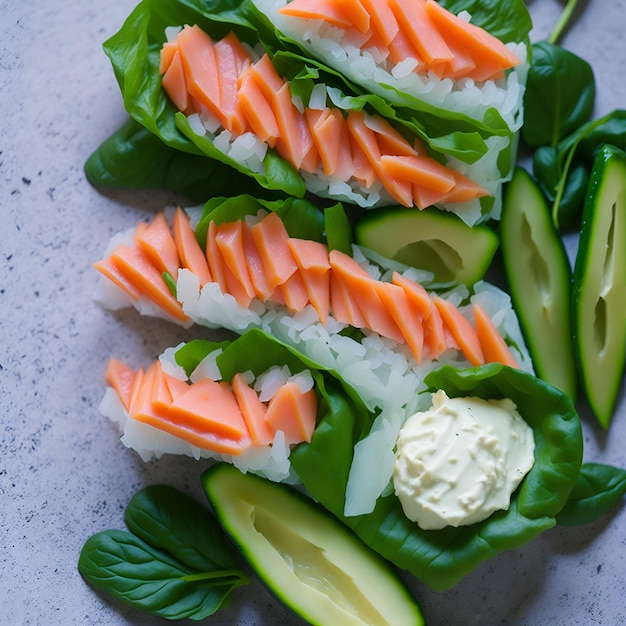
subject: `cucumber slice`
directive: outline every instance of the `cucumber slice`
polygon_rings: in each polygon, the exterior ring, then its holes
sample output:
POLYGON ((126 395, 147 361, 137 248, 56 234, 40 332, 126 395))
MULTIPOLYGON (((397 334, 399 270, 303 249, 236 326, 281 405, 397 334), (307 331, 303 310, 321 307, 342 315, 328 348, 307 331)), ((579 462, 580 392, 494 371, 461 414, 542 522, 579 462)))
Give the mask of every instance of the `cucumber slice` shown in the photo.
POLYGON ((264 584, 290 609, 310 623, 325 626, 338 623, 343 626, 369 624, 400 626, 404 624, 414 626, 425 624, 420 608, 403 581, 390 563, 375 553, 334 517, 305 496, 289 486, 271 482, 251 474, 244 474, 229 464, 215 464, 203 473, 202 480, 205 491, 219 521, 264 584))
POLYGON ((576 400, 578 387, 576 365, 572 343, 571 320, 571 269, 564 245, 552 222, 549 207, 539 187, 528 173, 523 168, 516 168, 510 182, 505 190, 500 228, 502 260, 511 298, 518 317, 537 376, 567 394, 572 401, 576 400))
POLYGON ((413 209, 394 208, 370 210, 355 223, 355 242, 393 260, 432 272, 438 285, 463 284, 471 285, 483 278, 499 245, 498 237, 494 231, 485 225, 470 227, 454 214, 428 209, 421 211, 413 209))
POLYGON ((580 240, 574 267, 573 282, 573 310, 575 347, 582 385, 590 405, 601 426, 605 429, 609 426, 624 372, 626 348, 626 154, 623 150, 606 144, 598 153, 594 161, 583 211, 580 240))

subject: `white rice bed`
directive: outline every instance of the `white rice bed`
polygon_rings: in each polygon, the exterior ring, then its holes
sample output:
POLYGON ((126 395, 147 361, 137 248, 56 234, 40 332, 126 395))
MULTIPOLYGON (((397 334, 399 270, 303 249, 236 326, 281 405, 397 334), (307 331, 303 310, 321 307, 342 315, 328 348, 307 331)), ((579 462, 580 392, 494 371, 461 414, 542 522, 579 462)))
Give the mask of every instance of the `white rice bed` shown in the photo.
MULTIPOLYGON (((360 42, 343 41, 344 31, 321 20, 306 20, 278 13, 279 9, 287 4, 287 0, 252 0, 258 9, 265 14, 279 31, 298 42, 309 52, 353 81, 397 104, 403 103, 401 94, 406 93, 432 105, 462 113, 481 121, 487 108, 496 107, 511 129, 515 131, 521 127, 523 93, 528 69, 526 44, 522 43, 507 43, 507 47, 523 62, 514 68, 502 79, 485 81, 479 84, 468 78, 453 80, 448 78, 442 79, 431 73, 425 75, 414 72, 416 61, 409 58, 392 67, 386 59, 381 59, 375 50, 359 48, 360 42)), ((465 11, 458 15, 467 21, 472 21, 469 13, 465 11)))

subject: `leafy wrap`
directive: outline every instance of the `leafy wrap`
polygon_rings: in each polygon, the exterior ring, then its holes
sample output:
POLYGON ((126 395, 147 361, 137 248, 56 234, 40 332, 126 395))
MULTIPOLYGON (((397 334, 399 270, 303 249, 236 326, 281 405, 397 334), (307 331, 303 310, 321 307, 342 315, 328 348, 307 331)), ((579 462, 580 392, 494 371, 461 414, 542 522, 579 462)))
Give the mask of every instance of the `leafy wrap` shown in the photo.
MULTIPOLYGON (((283 76, 290 80, 293 93, 300 96, 308 94, 317 79, 333 87, 340 95, 334 104, 342 108, 359 110, 365 107, 404 127, 406 131, 422 140, 427 145, 432 157, 442 161, 451 159, 465 170, 497 148, 497 165, 487 181, 479 181, 493 194, 477 200, 478 212, 470 219, 474 221, 492 213, 497 217, 498 203, 493 196, 497 195, 500 182, 510 174, 515 154, 516 142, 514 132, 492 106, 481 120, 472 119, 462 113, 408 101, 393 105, 384 97, 357 88, 340 74, 322 63, 304 55, 257 19, 259 14, 247 0, 243 2, 184 0, 143 0, 128 17, 121 29, 103 45, 111 61, 122 93, 124 104, 131 117, 175 150, 216 160, 251 178, 265 189, 283 192, 301 198, 306 190, 305 182, 292 165, 283 159, 272 149, 268 150, 263 160, 264 172, 256 172, 222 152, 211 140, 196 133, 183 113, 177 110, 162 88, 159 70, 160 50, 166 39, 165 28, 186 24, 197 24, 213 38, 220 38, 232 31, 239 39, 252 45, 262 42, 283 76)), ((116 147, 123 158, 124 142, 113 145, 109 142, 107 155, 110 163, 116 147)), ((523 37, 526 27, 526 19, 520 21, 509 36, 523 37)), ((505 32, 504 21, 494 24, 486 20, 491 28, 505 32)), ((93 166, 91 180, 97 180, 97 172, 93 166)), ((110 167, 101 174, 109 174, 117 168, 110 167)), ((206 198, 214 194, 208 185, 206 198)), ((480 173, 484 169, 482 165, 475 170, 480 173)))
POLYGON ((497 364, 491 364, 477 368, 457 369, 451 366, 443 366, 427 375, 426 382, 431 390, 444 389, 450 397, 472 395, 484 398, 511 398, 533 430, 536 444, 534 465, 512 497, 509 510, 496 512, 484 521, 469 526, 431 531, 422 530, 404 515, 400 502, 393 493, 380 496, 373 513, 349 518, 343 515, 346 480, 352 459, 353 447, 361 439, 362 427, 354 422, 328 417, 320 423, 310 444, 303 444, 293 451, 291 457, 292 466, 309 493, 350 527, 370 546, 402 569, 410 572, 435 590, 444 590, 453 586, 482 562, 505 550, 519 547, 556 524, 555 517, 563 507, 580 472, 583 446, 580 420, 569 398, 563 393, 525 372, 497 364))

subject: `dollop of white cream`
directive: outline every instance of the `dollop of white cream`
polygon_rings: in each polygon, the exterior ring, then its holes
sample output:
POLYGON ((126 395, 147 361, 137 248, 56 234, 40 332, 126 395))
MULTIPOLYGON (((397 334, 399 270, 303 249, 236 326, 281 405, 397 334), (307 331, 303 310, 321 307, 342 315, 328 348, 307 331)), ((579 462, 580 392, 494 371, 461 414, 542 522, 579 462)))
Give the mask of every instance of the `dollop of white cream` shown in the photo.
POLYGON ((533 465, 535 443, 532 429, 519 413, 511 399, 485 400, 474 397, 449 398, 442 389, 432 395, 432 409, 416 413, 407 419, 397 439, 397 456, 394 468, 393 481, 395 492, 406 516, 424 530, 430 530, 468 525, 484 520, 497 510, 509 509, 512 494, 533 465))

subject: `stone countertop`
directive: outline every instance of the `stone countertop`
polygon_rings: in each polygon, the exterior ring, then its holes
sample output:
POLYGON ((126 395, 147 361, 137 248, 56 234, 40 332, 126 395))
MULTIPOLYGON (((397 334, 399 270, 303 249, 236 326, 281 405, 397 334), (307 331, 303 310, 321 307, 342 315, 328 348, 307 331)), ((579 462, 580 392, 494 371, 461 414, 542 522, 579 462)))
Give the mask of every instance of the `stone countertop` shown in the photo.
MULTIPOLYGON (((192 336, 191 331, 175 330, 167 323, 138 317, 133 311, 105 312, 92 301, 95 273, 91 266, 101 255, 110 237, 172 201, 170 195, 154 192, 100 192, 88 185, 82 167, 89 154, 126 119, 112 69, 100 45, 120 27, 135 4, 132 0, 78 2, 34 0, 28 3, 1 2, 0 75, 0 364, 0 476, 2 547, 0 551, 0 624, 96 624, 161 623, 93 590, 81 579, 76 567, 79 551, 88 536, 100 530, 123 527, 123 511, 131 496, 144 485, 167 482, 203 500, 198 479, 202 464, 184 457, 145 463, 120 443, 114 426, 98 413, 106 358, 112 354, 138 368, 166 348, 192 336)), ((436 594, 414 580, 410 582, 430 624, 525 624, 534 625, 617 624, 626 621, 626 511, 622 505, 615 513, 585 527, 552 529, 524 548, 502 554, 479 567, 452 590, 436 594)), ((598 80, 596 116, 626 105, 626 42, 624 38, 624 1, 586 3, 585 11, 561 43, 592 63, 598 80)), ((213 624, 301 624, 255 581, 235 597, 231 606, 208 621, 213 624)), ((626 467, 626 405, 621 404, 608 435, 584 417, 585 459, 626 467)), ((534 41, 545 37, 562 4, 556 0, 536 0, 528 4, 535 18, 534 41)))

